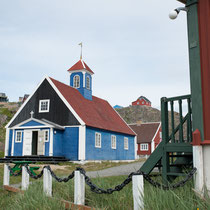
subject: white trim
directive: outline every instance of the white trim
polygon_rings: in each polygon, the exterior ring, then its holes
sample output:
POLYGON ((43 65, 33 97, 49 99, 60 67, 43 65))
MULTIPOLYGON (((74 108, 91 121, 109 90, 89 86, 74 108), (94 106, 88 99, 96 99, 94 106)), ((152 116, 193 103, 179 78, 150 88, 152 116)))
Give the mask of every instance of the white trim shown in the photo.
POLYGON ((77 73, 73 78, 73 86, 72 87, 76 89, 80 88, 80 79, 81 79, 79 75, 77 73), (74 86, 77 85, 77 80, 75 83, 75 78, 78 77, 78 79, 79 83, 78 81, 79 85, 78 86, 74 86))
POLYGON ((14 142, 15 138, 14 140, 15 130, 13 128, 12 138, 12 142, 11 155, 12 157, 14 154, 14 142))
POLYGON ((47 80, 56 92, 61 99, 69 109, 75 117, 79 122, 81 125, 85 125, 84 121, 83 121, 71 106, 65 98, 57 88, 50 78, 48 77, 46 77, 47 80))
POLYGON ((129 141, 128 137, 124 137, 124 150, 129 150, 129 141), (127 145, 126 146, 126 144, 127 144, 127 145))
POLYGON ((83 70, 82 74, 83 72, 83 88, 85 88, 86 79, 85 74, 86 74, 83 70))
POLYGON ((86 126, 79 126, 79 139, 78 154, 78 160, 82 160, 81 161, 85 160, 86 156, 85 151, 86 153, 86 126))
POLYGON ((139 159, 137 157, 139 156, 137 154, 138 150, 137 137, 138 136, 135 136, 134 141, 134 147, 135 155, 135 159, 139 159))
POLYGON ((84 69, 86 69, 86 68, 82 59, 81 60, 82 64, 84 69))
POLYGON ((49 149, 49 156, 53 156, 53 128, 50 128, 50 136, 49 149))
MULTIPOLYGON (((19 128, 20 126, 29 122, 32 121, 39 122, 37 123, 43 124, 43 121, 33 118, 30 118, 12 127, 13 128, 19 128)), ((26 127, 38 127, 36 126, 23 126, 26 127)), ((46 124, 45 122, 44 124, 46 124)), ((42 126, 41 124, 40 126, 42 126)))
MULTIPOLYGON (((154 150, 152 150, 152 144, 154 142, 154 140, 159 130, 160 130, 160 127, 161 127, 161 121, 152 139, 152 141, 151 141, 151 154, 154 150)), ((154 149, 155 149, 155 146, 154 146, 154 149)), ((154 144, 155 145, 155 144, 154 144)))
POLYGON ((8 156, 9 150, 9 140, 10 134, 9 136, 10 132, 10 129, 8 128, 6 128, 6 132, 5 143, 5 147, 4 156, 8 156))
POLYGON ((23 131, 17 130, 16 129, 15 136, 15 143, 22 143, 23 131), (20 132, 21 133, 20 140, 21 141, 17 141, 17 133, 20 132))
POLYGON ((111 149, 116 149, 117 145, 117 140, 116 135, 111 135, 111 149), (115 142, 113 147, 113 139, 114 140, 115 140, 114 143, 115 142), (114 137, 115 138, 113 138, 113 137, 114 137))
POLYGON ((97 132, 95 132, 95 148, 101 148, 102 141, 101 143, 102 140, 101 137, 101 133, 97 132), (96 136, 97 134, 100 138, 98 139, 100 140, 99 143, 101 145, 96 145, 96 136))
POLYGON ((50 99, 42 99, 40 100, 39 101, 39 113, 44 113, 49 112, 50 106, 50 99), (43 102, 47 102, 47 108, 48 109, 44 110, 41 109, 42 105, 43 102))
POLYGON ((73 126, 63 126, 64 128, 73 127, 80 127, 82 125, 76 125, 78 126, 75 125, 73 126))
POLYGON ((32 93, 26 100, 18 110, 11 120, 9 122, 5 127, 6 128, 8 128, 10 125, 22 110, 28 102, 32 97, 43 82, 44 80, 48 78, 49 77, 44 77, 32 93))
POLYGON ((79 69, 81 70, 76 70, 72 71, 71 75, 72 73, 85 72, 89 74, 92 75, 95 73, 93 73, 88 70, 84 69, 79 69))
POLYGON ((91 90, 91 80, 89 75, 87 75, 86 78, 86 88, 87 90, 91 90), (89 89, 88 86, 88 82, 87 81, 89 78, 89 89))

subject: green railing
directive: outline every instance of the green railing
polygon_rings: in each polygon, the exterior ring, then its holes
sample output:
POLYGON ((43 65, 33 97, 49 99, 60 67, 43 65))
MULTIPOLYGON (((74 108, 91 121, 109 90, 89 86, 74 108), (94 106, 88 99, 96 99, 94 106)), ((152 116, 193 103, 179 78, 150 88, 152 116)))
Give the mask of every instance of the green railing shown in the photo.
POLYGON ((161 114, 162 128, 163 140, 165 144, 170 143, 180 143, 191 142, 192 140, 192 118, 191 99, 191 95, 185 95, 183 96, 168 98, 165 97, 161 98, 161 114), (185 108, 186 114, 187 115, 183 116, 183 103, 185 100, 185 108), (177 112, 173 111, 175 110, 175 103, 176 103, 178 107, 178 111, 177 112))

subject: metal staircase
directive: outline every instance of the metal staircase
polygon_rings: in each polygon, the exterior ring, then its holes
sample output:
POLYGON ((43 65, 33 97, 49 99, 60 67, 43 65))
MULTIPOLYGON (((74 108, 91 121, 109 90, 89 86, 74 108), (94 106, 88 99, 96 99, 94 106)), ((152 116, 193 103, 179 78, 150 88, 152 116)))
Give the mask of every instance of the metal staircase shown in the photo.
POLYGON ((141 168, 144 173, 149 174, 155 167, 159 167, 161 170, 162 178, 164 183, 167 184, 172 181, 177 177, 186 175, 186 169, 192 166, 192 147, 190 143, 192 142, 192 122, 191 95, 182 96, 170 98, 165 97, 161 98, 161 111, 162 133, 162 141, 155 150, 150 156, 141 168), (183 118, 183 108, 187 110, 186 114, 183 118), (178 106, 179 113, 174 111, 177 104, 178 106), (176 122, 178 117, 178 123, 176 122))

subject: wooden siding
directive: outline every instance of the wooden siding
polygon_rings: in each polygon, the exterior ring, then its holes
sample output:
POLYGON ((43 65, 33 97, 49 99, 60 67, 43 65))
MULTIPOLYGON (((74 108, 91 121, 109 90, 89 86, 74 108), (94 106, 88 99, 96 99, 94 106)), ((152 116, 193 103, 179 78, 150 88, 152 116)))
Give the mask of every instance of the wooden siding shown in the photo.
POLYGON ((55 123, 63 126, 66 125, 80 125, 76 118, 74 116, 69 110, 46 79, 45 79, 38 89, 37 90, 32 97, 13 121, 9 127, 12 127, 30 118, 30 112, 34 110, 34 115, 33 117, 37 119, 43 119, 43 118, 55 123), (50 99, 50 111, 46 113, 39 113, 39 100, 43 100, 41 99, 50 99))
POLYGON ((209 80, 210 76, 210 1, 208 0, 200 0, 198 3, 198 16, 199 32, 200 52, 201 71, 202 91, 202 95, 203 113, 204 133, 204 140, 209 140, 210 138, 210 128, 209 130, 210 124, 210 99, 209 95, 210 91, 210 84, 209 80))

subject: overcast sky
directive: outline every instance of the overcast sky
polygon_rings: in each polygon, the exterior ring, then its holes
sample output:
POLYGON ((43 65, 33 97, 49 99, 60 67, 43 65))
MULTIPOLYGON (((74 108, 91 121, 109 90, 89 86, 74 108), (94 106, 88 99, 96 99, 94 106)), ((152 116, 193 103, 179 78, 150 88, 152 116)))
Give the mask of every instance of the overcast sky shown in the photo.
POLYGON ((11 101, 17 101, 20 95, 31 94, 43 77, 47 75, 68 84, 69 80, 68 69, 79 60, 80 52, 79 42, 83 41, 83 59, 94 72, 93 79, 93 95, 100 97, 109 101, 112 106, 117 105, 128 106, 141 95, 146 96, 152 103, 152 107, 160 108, 160 98, 164 96, 168 97, 182 95, 190 93, 188 55, 186 13, 182 11, 176 20, 169 20, 168 15, 171 10, 183 5, 175 0, 165 0, 161 1, 153 0, 46 0, 0 0, 0 92, 5 92, 11 101))

